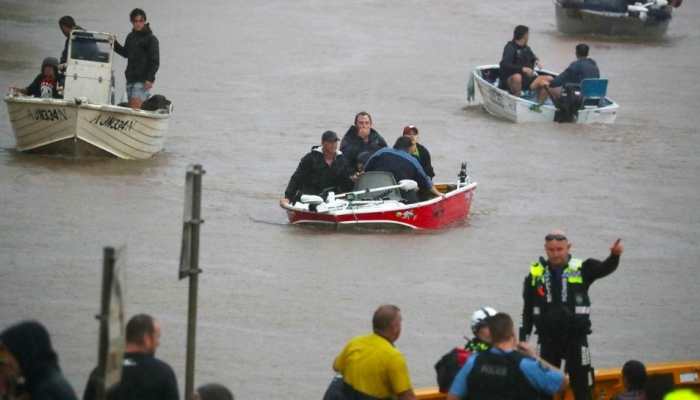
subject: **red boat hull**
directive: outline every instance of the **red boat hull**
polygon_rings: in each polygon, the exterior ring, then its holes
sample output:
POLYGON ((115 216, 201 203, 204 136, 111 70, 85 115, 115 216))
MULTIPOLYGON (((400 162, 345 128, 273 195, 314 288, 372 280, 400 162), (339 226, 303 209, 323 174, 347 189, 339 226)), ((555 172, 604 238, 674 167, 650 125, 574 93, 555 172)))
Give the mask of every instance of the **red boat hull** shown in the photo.
POLYGON ((419 203, 404 205, 399 203, 396 207, 389 209, 374 210, 370 209, 355 209, 349 208, 342 211, 321 213, 296 209, 290 206, 285 207, 290 223, 297 224, 336 225, 352 225, 384 228, 397 227, 403 227, 413 229, 440 229, 465 220, 468 217, 472 200, 476 187, 476 182, 464 187, 448 192, 445 198, 436 198, 419 203))

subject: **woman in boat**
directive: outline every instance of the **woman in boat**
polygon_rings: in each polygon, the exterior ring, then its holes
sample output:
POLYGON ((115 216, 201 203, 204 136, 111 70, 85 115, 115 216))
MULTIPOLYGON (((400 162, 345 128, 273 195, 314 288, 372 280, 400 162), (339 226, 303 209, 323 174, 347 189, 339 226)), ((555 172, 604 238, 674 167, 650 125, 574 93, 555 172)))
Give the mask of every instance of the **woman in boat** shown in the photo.
POLYGON ((416 149, 414 153, 411 153, 419 162, 423 168, 426 174, 432 179, 435 175, 434 170, 431 163, 431 157, 429 152, 427 148, 418 142, 418 138, 419 132, 417 128, 413 125, 409 125, 403 128, 403 136, 409 137, 416 146, 416 149))
POLYGON ((10 87, 15 90, 15 91, 25 95, 42 98, 62 98, 58 81, 58 60, 53 57, 48 57, 43 60, 41 67, 41 71, 32 82, 30 85, 25 88, 10 87))

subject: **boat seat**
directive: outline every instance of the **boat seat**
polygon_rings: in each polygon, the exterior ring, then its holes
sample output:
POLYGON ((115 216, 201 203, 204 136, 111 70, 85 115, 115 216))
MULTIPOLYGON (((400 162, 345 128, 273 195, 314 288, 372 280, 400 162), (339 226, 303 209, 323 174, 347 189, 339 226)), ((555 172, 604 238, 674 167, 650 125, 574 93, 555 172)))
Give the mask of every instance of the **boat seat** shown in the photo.
POLYGON ((605 98, 607 93, 608 79, 583 79, 580 85, 581 89, 582 103, 584 106, 591 105, 602 107, 606 105, 606 100, 605 98))
MULTIPOLYGON (((354 187, 354 191, 396 185, 397 183, 393 174, 385 171, 368 171, 360 176, 354 187)), ((395 188, 384 191, 371 193, 364 193, 356 196, 356 199, 361 200, 394 200, 399 201, 404 200, 399 189, 395 188)))

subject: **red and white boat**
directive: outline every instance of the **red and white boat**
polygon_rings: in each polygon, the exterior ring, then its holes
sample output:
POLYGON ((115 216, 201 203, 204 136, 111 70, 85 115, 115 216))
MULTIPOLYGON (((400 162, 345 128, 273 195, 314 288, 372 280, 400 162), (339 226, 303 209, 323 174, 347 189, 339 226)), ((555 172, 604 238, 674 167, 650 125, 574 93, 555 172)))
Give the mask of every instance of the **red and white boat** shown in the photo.
POLYGON ((421 230, 440 229, 465 220, 468 216, 477 183, 472 181, 466 173, 466 165, 463 164, 458 181, 454 183, 436 183, 435 187, 446 196, 408 204, 401 193, 403 191, 416 190, 417 185, 415 181, 405 180, 396 183, 392 174, 378 171, 366 172, 357 184, 354 192, 335 195, 331 192, 326 197, 305 195, 298 202, 281 205, 287 212, 290 223, 304 225, 323 225, 336 227, 349 226, 376 229, 405 228, 421 230))

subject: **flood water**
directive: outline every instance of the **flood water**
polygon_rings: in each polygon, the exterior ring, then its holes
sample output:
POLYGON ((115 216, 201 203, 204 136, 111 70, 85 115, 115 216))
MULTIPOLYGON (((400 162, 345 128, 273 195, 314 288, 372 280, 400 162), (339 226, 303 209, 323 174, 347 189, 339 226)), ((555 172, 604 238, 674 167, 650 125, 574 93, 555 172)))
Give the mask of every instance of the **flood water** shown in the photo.
MULTIPOLYGON (((164 152, 145 163, 112 159, 74 160, 17 153, 5 105, 0 106, 0 329, 26 317, 43 321, 51 332, 67 377, 80 393, 96 360, 102 246, 127 245, 127 314, 149 312, 162 321, 163 335, 158 355, 173 366, 183 389, 185 363, 187 282, 176 280, 182 221, 184 173, 188 164, 201 163, 205 167, 198 338, 196 383, 219 381, 231 387, 237 398, 320 398, 331 376, 330 363, 348 338, 370 331, 371 312, 381 303, 395 303, 403 309, 403 333, 397 344, 406 356, 415 387, 435 385, 433 365, 446 350, 461 343, 468 316, 478 306, 489 305, 520 318, 522 281, 532 261, 542 253, 543 235, 552 228, 565 228, 573 242, 576 257, 604 259, 613 240, 621 236, 626 247, 619 270, 591 287, 594 332, 590 339, 595 367, 614 367, 633 357, 646 362, 700 358, 699 272, 700 243, 700 112, 700 4, 687 0, 675 15, 666 39, 655 42, 566 37, 557 34, 552 1, 303 1, 125 2, 0 0, 0 88, 30 83, 45 56, 59 56, 64 40, 56 25, 59 17, 69 13, 85 28, 116 33, 122 42, 130 27, 128 12, 143 5, 160 43, 161 63, 154 91, 170 97, 175 107, 164 152), (359 110, 372 112, 376 129, 392 143, 406 124, 416 124, 432 154, 438 181, 454 181, 461 161, 467 160, 478 187, 468 224, 440 232, 395 234, 316 231, 289 226, 277 202, 296 164, 327 128, 343 134, 359 110), (547 68, 561 71, 574 57, 574 45, 584 39, 609 82, 609 95, 622 106, 615 125, 510 124, 487 115, 479 106, 466 106, 465 87, 469 71, 476 65, 497 63, 516 23, 531 26, 530 44, 547 68)), ((115 67, 121 89, 125 64, 120 58, 115 67)))

